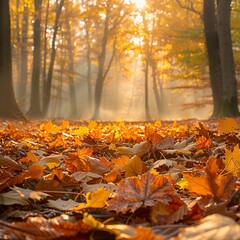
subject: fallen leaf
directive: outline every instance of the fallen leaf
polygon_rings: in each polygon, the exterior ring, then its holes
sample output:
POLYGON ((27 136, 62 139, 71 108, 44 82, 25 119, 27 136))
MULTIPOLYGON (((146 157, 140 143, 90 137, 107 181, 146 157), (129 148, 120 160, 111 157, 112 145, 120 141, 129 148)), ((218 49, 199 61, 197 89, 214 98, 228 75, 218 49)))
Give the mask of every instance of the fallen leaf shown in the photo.
POLYGON ((155 201, 160 201, 164 203, 168 203, 172 199, 171 196, 174 192, 171 182, 165 177, 160 175, 156 176, 148 172, 143 175, 138 177, 132 177, 126 179, 120 183, 119 188, 114 198, 108 201, 108 210, 113 210, 117 212, 124 212, 128 210, 132 212, 141 207, 146 206, 153 206, 155 201))
POLYGON ((86 203, 82 203, 75 207, 74 208, 75 211, 78 211, 85 208, 102 208, 105 206, 106 202, 109 197, 111 193, 111 190, 108 190, 104 188, 100 188, 94 192, 87 192, 86 197, 86 203))
POLYGON ((181 240, 203 240, 201 239, 207 240, 211 240, 215 239, 220 240, 225 240, 229 239, 234 240, 239 240, 240 232, 240 228, 239 224, 234 221, 233 219, 218 214, 215 214, 208 216, 199 221, 199 225, 183 229, 183 231, 179 236, 181 240))
POLYGON ((74 201, 71 199, 70 199, 66 201, 61 199, 56 199, 58 200, 48 200, 48 203, 46 205, 51 208, 57 209, 65 211, 69 210, 73 210, 73 208, 79 205, 79 202, 74 201))
POLYGON ((160 236, 156 236, 152 230, 148 228, 141 227, 137 227, 136 230, 136 236, 132 237, 124 238, 121 240, 164 240, 164 238, 160 236))
POLYGON ((140 157, 136 155, 133 156, 133 157, 129 159, 129 160, 125 166, 124 168, 125 172, 125 177, 128 177, 137 176, 141 174, 142 174, 143 166, 142 168, 143 163, 140 157))
POLYGON ((233 174, 234 176, 239 177, 240 175, 240 150, 238 145, 236 145, 233 150, 233 151, 226 149, 225 150, 225 159, 224 157, 223 161, 225 165, 225 169, 229 172, 233 174))
POLYGON ((220 132, 228 134, 229 133, 239 128, 239 126, 236 120, 232 118, 227 118, 225 119, 220 119, 219 124, 219 130, 220 132))
POLYGON ((23 167, 18 163, 9 157, 5 156, 7 157, 5 157, 1 155, 0 156, 0 165, 9 169, 15 170, 19 170, 19 171, 23 170, 23 167))
POLYGON ((19 204, 22 205, 29 205, 29 199, 33 200, 34 202, 39 201, 46 198, 46 197, 51 196, 47 194, 42 192, 36 191, 34 191, 27 189, 20 188, 15 186, 16 187, 13 187, 11 191, 4 193, 0 194, 0 204, 7 205, 19 204))
POLYGON ((135 144, 132 148, 130 147, 118 147, 117 150, 120 154, 130 156, 137 155, 141 157, 143 155, 148 152, 148 143, 149 142, 145 141, 138 144, 135 144))

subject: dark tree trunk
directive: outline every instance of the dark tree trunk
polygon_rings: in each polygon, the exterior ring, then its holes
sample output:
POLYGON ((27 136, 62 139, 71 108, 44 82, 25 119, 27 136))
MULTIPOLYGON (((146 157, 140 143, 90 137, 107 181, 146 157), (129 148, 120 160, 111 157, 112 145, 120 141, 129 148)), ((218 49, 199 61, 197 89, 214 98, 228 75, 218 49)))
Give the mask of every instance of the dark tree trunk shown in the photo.
POLYGON ((28 69, 28 51, 27 47, 28 39, 28 4, 25 4, 24 6, 24 10, 22 28, 22 33, 21 52, 21 67, 20 82, 18 90, 19 100, 19 104, 22 110, 26 109, 26 100, 27 90, 26 92, 27 87, 28 69))
POLYGON ((1 0, 0 3, 0 60, 0 117, 2 118, 21 119, 25 119, 18 106, 15 97, 13 89, 12 76, 12 63, 11 46, 10 19, 9 4, 9 0, 1 0))
POLYGON ((235 72, 234 60, 232 47, 231 30, 230 22, 231 10, 231 0, 220 0, 218 6, 218 25, 219 41, 221 61, 222 72, 223 82, 223 96, 222 111, 222 115, 230 117, 239 115, 238 105, 237 84, 235 72))
POLYGON ((43 114, 45 117, 47 113, 49 108, 51 96, 52 81, 54 64, 55 60, 56 52, 56 39, 59 26, 59 21, 63 6, 64 2, 64 0, 61 0, 57 9, 54 27, 54 31, 53 36, 51 49, 52 49, 51 57, 49 66, 47 78, 46 83, 44 87, 43 94, 43 114))
POLYGON ((222 82, 221 63, 220 56, 219 41, 217 25, 216 6, 216 4, 214 0, 208 1, 210 0, 204 0, 203 5, 203 13, 204 11, 203 17, 205 37, 208 57, 209 66, 209 70, 211 86, 213 97, 213 109, 212 118, 218 118, 220 115, 220 111, 222 103, 222 95, 223 93, 222 82))
POLYGON ((34 41, 33 62, 33 69, 32 73, 31 90, 30 103, 30 107, 28 113, 29 116, 34 118, 41 117, 42 113, 41 114, 40 97, 40 81, 41 61, 41 12, 42 0, 35 0, 35 10, 34 31, 34 41))
POLYGON ((148 88, 149 76, 149 61, 147 58, 145 65, 145 117, 147 121, 151 120, 151 117, 149 109, 149 95, 148 91, 149 87, 148 88))

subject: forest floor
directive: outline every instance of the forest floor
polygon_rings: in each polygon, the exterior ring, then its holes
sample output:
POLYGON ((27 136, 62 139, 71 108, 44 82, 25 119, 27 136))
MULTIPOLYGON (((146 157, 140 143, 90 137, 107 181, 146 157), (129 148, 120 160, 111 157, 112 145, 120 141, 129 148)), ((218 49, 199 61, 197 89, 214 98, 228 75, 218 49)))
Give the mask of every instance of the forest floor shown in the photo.
POLYGON ((166 239, 185 240, 212 239, 225 240, 240 239, 240 119, 200 120, 141 122, 116 122, 74 121, 61 120, 55 121, 32 121, 28 122, 10 121, 1 121, 0 126, 0 239, 81 239, 158 240, 166 239))

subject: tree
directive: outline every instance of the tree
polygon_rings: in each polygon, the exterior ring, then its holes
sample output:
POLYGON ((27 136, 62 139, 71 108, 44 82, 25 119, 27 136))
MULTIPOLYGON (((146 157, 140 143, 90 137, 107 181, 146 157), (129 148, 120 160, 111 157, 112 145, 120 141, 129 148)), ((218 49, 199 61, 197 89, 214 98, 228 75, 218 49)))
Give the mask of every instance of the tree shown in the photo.
POLYGON ((220 115, 230 117, 239 115, 238 104, 237 83, 236 78, 234 61, 232 44, 231 31, 230 19, 231 13, 231 4, 232 0, 220 0, 217 5, 218 21, 218 29, 219 41, 220 53, 223 84, 223 96, 221 110, 220 115))
POLYGON ((11 31, 10 23, 9 0, 0 0, 0 33, 1 31, 0 38, 0 117, 6 118, 19 119, 25 119, 16 101, 13 89, 12 76, 12 67, 11 42, 11 38, 10 29, 11 31))
POLYGON ((33 65, 32 76, 31 87, 30 106, 29 110, 27 114, 32 117, 38 117, 42 116, 41 108, 40 103, 40 83, 41 63, 41 12, 42 0, 34 0, 35 6, 35 13, 34 24, 33 28, 34 28, 33 32, 34 36, 33 35, 34 40, 33 61, 33 65))
MULTIPOLYGON (((51 48, 52 52, 51 53, 51 57, 49 66, 48 71, 46 82, 44 82, 43 91, 43 114, 45 116, 47 114, 50 103, 51 93, 52 81, 53 75, 53 71, 56 53, 56 42, 57 34, 59 26, 59 21, 63 6, 64 2, 64 0, 60 0, 60 2, 57 6, 55 21, 53 30, 54 30, 53 36, 52 39, 52 43, 51 48)), ((55 2, 58 3, 58 2, 59 1, 55 2)))

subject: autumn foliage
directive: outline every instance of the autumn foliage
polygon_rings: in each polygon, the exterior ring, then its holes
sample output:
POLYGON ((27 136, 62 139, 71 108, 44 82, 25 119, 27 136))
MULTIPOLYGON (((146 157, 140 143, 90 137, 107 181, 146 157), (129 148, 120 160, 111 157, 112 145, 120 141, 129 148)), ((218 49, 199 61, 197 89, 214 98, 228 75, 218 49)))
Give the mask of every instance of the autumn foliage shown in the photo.
POLYGON ((65 120, 58 122, 1 122, 0 129, 0 227, 0 238, 7 239, 140 239, 148 240, 179 239, 211 239, 218 234, 220 239, 239 239, 240 229, 239 223, 240 175, 240 125, 236 119, 222 119, 224 120, 200 123, 192 121, 167 123, 158 121, 150 123, 98 122, 70 122, 65 120))

